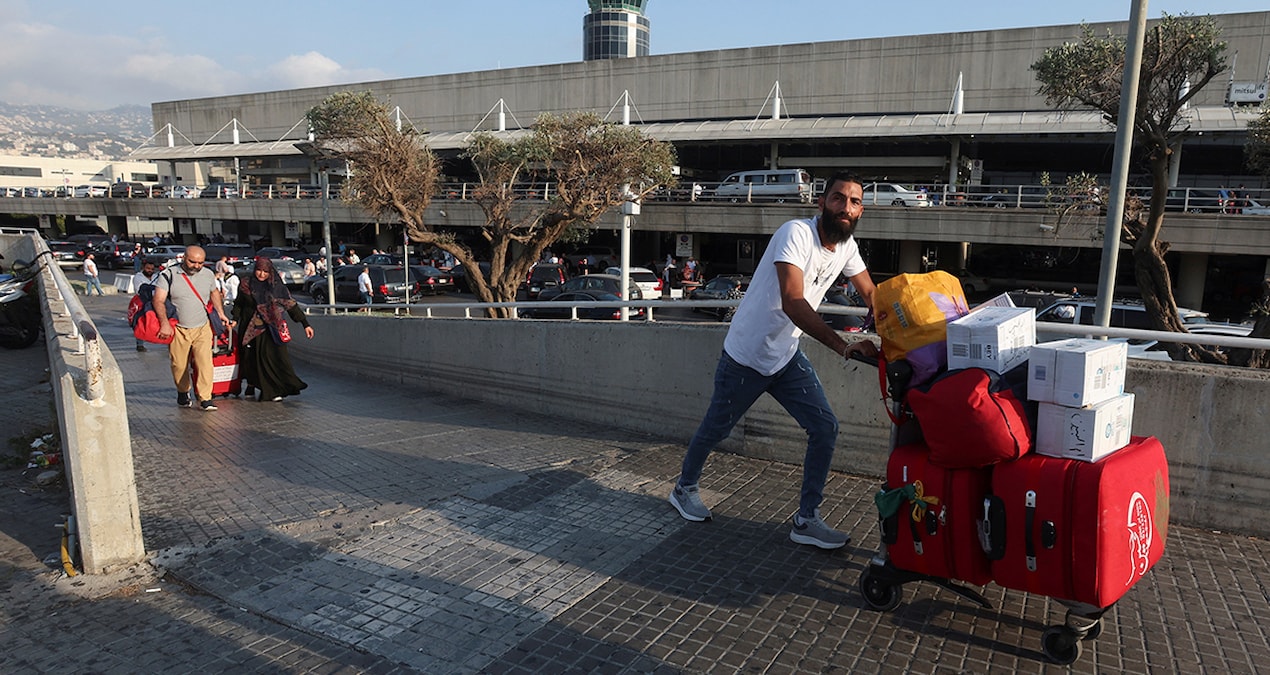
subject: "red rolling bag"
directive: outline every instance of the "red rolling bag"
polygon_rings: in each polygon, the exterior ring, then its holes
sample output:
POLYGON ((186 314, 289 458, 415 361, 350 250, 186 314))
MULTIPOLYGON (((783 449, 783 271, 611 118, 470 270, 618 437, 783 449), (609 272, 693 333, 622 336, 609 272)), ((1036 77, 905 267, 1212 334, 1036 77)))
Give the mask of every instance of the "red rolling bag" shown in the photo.
POLYGON ((1169 510, 1168 468, 1163 447, 1155 437, 1134 437, 1128 446, 1094 463, 1032 454, 994 467, 989 513, 992 547, 1003 554, 991 564, 992 579, 1005 587, 1105 608, 1123 596, 1162 556, 1167 534, 1169 510))
POLYGON ((238 361, 239 352, 236 333, 232 330, 215 337, 213 349, 213 381, 212 396, 239 396, 242 388, 242 383, 238 361))
POLYGON ((915 498, 904 504, 897 514, 883 521, 883 536, 891 562, 900 569, 933 576, 959 580, 983 586, 991 579, 989 561, 981 546, 978 527, 991 481, 992 468, 946 469, 931 464, 929 450, 922 442, 896 447, 891 453, 887 468, 886 488, 893 489, 912 484, 916 490, 915 498))

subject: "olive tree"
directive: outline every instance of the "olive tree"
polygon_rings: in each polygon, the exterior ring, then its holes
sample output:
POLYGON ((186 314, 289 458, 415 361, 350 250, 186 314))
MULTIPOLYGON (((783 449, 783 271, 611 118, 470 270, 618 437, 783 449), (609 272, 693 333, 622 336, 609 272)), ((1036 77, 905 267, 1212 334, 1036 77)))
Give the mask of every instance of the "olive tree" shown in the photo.
MULTIPOLYGON (((1133 120, 1118 120, 1126 53, 1126 39, 1113 35, 1098 36, 1086 25, 1080 40, 1049 48, 1031 67, 1040 83, 1039 91, 1051 105, 1069 109, 1084 107, 1100 111, 1111 125, 1132 124, 1135 143, 1144 156, 1151 174, 1153 198, 1144 209, 1126 209, 1121 240, 1132 246, 1135 280, 1155 330, 1185 332, 1173 295, 1170 275, 1164 257, 1170 245, 1159 237, 1164 223, 1170 159, 1189 129, 1182 111, 1226 66, 1226 43, 1219 40, 1220 31, 1212 17, 1176 16, 1164 14, 1145 34, 1136 105, 1133 120)), ((1225 357, 1210 348, 1172 343, 1168 351, 1173 359, 1224 362, 1225 357)))
MULTIPOLYGON (((449 251, 463 267, 472 291, 484 302, 513 302, 520 283, 547 248, 560 239, 584 239, 588 230, 601 216, 628 200, 639 199, 658 188, 673 183, 674 152, 671 145, 650 139, 634 128, 608 123, 588 112, 540 116, 531 129, 507 139, 491 133, 475 133, 464 152, 481 178, 471 197, 483 211, 486 223, 478 232, 491 253, 489 275, 482 271, 471 248, 451 233, 438 231, 425 221, 425 212, 437 187, 438 161, 415 128, 399 128, 388 109, 370 94, 337 93, 307 113, 316 140, 324 150, 349 160, 354 167, 344 197, 378 217, 399 219, 411 241, 449 251)), ((507 316, 508 311, 491 309, 490 316, 507 316)))
POLYGON ((608 123, 592 113, 571 113, 560 115, 542 114, 529 132, 507 141, 489 132, 474 135, 464 153, 474 166, 481 182, 472 197, 484 212, 486 224, 481 232, 492 254, 489 279, 475 278, 472 287, 481 298, 491 301, 511 301, 533 265, 554 242, 586 240, 590 227, 602 216, 627 201, 640 199, 660 187, 674 185, 675 152, 670 144, 651 139, 632 127, 608 123))

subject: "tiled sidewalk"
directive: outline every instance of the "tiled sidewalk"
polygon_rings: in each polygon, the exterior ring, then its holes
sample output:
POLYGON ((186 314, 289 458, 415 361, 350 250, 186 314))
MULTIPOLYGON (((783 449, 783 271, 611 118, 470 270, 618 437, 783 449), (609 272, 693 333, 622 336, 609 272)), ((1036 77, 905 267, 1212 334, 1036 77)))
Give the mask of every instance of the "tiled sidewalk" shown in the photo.
MULTIPOLYGON (((87 591, 50 573, 14 572, 0 623, 3 672, 200 670, 244 672, 892 672, 897 673, 1058 671, 1039 652, 1040 631, 1063 618, 1058 603, 990 586, 985 592, 996 609, 982 609, 930 584, 905 586, 905 602, 888 614, 866 609, 855 584, 877 543, 871 479, 833 474, 825 507, 829 521, 854 533, 854 545, 833 553, 791 544, 787 520, 797 501, 798 467, 719 454, 708 463, 703 494, 716 513, 712 523, 686 524, 665 501, 683 445, 606 428, 520 414, 503 408, 325 373, 314 364, 297 364, 310 389, 283 404, 228 400, 214 414, 176 408, 162 348, 138 354, 119 319, 125 300, 106 298, 90 307, 125 374, 146 546, 164 578, 142 566, 131 576, 87 591)), ((1105 619, 1105 628, 1071 670, 1078 672, 1253 672, 1270 668, 1270 597, 1270 542, 1174 527, 1165 558, 1105 619)), ((30 371, 31 359, 0 352, 0 375, 30 371)))

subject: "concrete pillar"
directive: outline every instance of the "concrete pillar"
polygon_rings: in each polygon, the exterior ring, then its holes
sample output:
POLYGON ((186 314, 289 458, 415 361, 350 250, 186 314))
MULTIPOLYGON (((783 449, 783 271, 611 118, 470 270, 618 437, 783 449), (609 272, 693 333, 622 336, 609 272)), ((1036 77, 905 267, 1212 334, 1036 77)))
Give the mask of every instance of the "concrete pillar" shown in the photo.
POLYGON ((107 234, 119 234, 120 238, 124 238, 128 234, 127 221, 127 216, 106 215, 107 234))
MULTIPOLYGON (((399 243, 395 234, 390 228, 382 227, 376 233, 374 247, 382 251, 394 251, 398 247, 399 243)), ((369 251, 364 252, 369 254, 369 251)))
POLYGON ((1176 187, 1180 171, 1180 166, 1182 150, 1182 141, 1179 141, 1172 146, 1168 170, 1168 187, 1176 187))
POLYGON ((288 245, 286 238, 286 225, 284 221, 270 221, 268 224, 269 239, 273 246, 284 246, 288 245))
POLYGON ((779 168, 779 160, 778 143, 774 142, 770 144, 769 157, 769 169, 775 169, 779 168))
POLYGON ((1209 255, 1205 253, 1187 253, 1181 255, 1178 278, 1175 284, 1175 297, 1178 305, 1194 309, 1202 309, 1209 255))
POLYGON ((955 190, 958 180, 958 173, 961 151, 961 141, 960 137, 954 137, 951 141, 951 148, 947 182, 950 191, 955 190))
POLYGON ((919 273, 923 272, 922 257, 924 250, 924 243, 917 241, 905 240, 900 242, 898 268, 898 273, 919 273))

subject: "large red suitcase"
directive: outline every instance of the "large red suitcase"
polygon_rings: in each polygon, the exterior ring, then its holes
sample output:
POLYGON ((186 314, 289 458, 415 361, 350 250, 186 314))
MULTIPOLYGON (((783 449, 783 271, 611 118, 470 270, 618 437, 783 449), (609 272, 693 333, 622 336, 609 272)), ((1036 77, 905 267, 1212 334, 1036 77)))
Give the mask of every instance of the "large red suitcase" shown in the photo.
POLYGON ((883 534, 891 562, 900 569, 982 585, 991 580, 990 563, 982 548, 979 537, 979 520, 982 516, 984 501, 991 483, 992 468, 946 469, 931 464, 929 449, 921 442, 895 447, 888 460, 886 485, 889 490, 913 484, 917 492, 916 500, 907 502, 896 515, 883 521, 883 534))
POLYGON ((996 466, 992 479, 991 540, 1003 544, 1003 555, 991 563, 992 578, 1000 586, 1106 608, 1123 596, 1162 556, 1167 534, 1169 511, 1168 469, 1164 449, 1155 437, 1133 437, 1128 446, 1094 463, 1033 454, 996 466))

